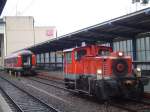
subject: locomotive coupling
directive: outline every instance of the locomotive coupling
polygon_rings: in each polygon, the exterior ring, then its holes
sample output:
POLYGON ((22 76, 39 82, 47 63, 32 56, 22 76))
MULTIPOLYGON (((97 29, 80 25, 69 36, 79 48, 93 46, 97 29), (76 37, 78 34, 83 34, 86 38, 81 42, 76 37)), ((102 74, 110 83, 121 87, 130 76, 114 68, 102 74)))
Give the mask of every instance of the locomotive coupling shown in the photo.
POLYGON ((135 85, 135 81, 131 80, 127 80, 123 83, 128 86, 135 85))
POLYGON ((139 78, 141 77, 141 68, 137 67, 134 71, 136 77, 139 78))

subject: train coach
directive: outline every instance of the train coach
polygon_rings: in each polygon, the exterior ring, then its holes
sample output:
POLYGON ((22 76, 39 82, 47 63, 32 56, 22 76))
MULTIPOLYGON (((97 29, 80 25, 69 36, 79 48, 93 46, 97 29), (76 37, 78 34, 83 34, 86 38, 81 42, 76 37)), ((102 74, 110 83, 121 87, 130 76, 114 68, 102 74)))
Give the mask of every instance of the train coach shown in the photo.
POLYGON ((14 73, 17 73, 21 75, 26 74, 35 74, 36 58, 34 54, 29 50, 24 50, 17 52, 10 55, 6 57, 5 56, 4 63, 4 67, 6 71, 14 73))
POLYGON ((122 52, 113 52, 112 48, 110 47, 94 45, 89 45, 87 46, 65 50, 64 51, 64 77, 65 83, 67 88, 76 90, 90 95, 95 96, 100 100, 107 100, 113 97, 132 98, 137 98, 139 99, 143 97, 144 89, 144 85, 148 84, 148 79, 141 76, 141 69, 139 68, 133 69, 131 56, 127 56, 122 52))

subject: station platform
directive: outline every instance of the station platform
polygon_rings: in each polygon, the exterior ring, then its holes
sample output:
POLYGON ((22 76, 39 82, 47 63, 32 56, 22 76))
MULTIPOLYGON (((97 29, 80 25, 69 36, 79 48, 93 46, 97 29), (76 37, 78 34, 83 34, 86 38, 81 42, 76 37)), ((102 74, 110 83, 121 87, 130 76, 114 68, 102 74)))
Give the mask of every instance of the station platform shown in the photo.
MULTIPOLYGON (((150 95, 150 83, 149 81, 148 85, 144 86, 144 91, 145 93, 150 95)), ((150 76, 145 76, 148 77, 150 80, 150 76)))
POLYGON ((12 111, 10 107, 2 95, 0 93, 0 112, 12 112, 12 111))

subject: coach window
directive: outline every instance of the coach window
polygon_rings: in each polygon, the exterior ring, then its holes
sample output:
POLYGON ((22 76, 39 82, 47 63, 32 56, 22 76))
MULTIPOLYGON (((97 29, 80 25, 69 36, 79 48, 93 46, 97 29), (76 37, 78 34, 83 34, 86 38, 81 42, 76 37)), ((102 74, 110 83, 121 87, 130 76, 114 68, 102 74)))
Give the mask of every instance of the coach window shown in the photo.
POLYGON ((67 52, 66 55, 66 62, 68 63, 72 63, 71 52, 67 52))
POLYGON ((78 50, 80 51, 76 51, 75 54, 75 59, 78 60, 79 60, 88 53, 87 52, 86 50, 78 50))

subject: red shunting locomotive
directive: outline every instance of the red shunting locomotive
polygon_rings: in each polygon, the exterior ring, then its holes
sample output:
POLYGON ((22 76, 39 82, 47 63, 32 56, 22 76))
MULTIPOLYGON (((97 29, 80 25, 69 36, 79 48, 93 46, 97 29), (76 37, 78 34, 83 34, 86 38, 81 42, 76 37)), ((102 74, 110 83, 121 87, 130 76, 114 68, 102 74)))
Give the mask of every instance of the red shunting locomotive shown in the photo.
POLYGON ((141 69, 139 68, 133 70, 132 65, 132 60, 131 56, 126 56, 121 52, 113 52, 111 47, 102 46, 94 45, 88 45, 90 46, 86 46, 77 48, 69 49, 64 51, 64 76, 66 87, 70 89, 74 89, 80 92, 86 93, 90 95, 96 96, 99 100, 105 100, 109 99, 113 97, 118 97, 120 96, 126 98, 134 97, 135 98, 142 98, 144 90, 144 85, 148 83, 148 79, 141 77, 141 69))
POLYGON ((5 56, 4 62, 4 66, 6 70, 7 71, 11 72, 15 72, 21 75, 24 74, 35 74, 36 58, 34 54, 29 50, 22 50, 24 51, 17 52, 10 55, 6 57, 5 56))

